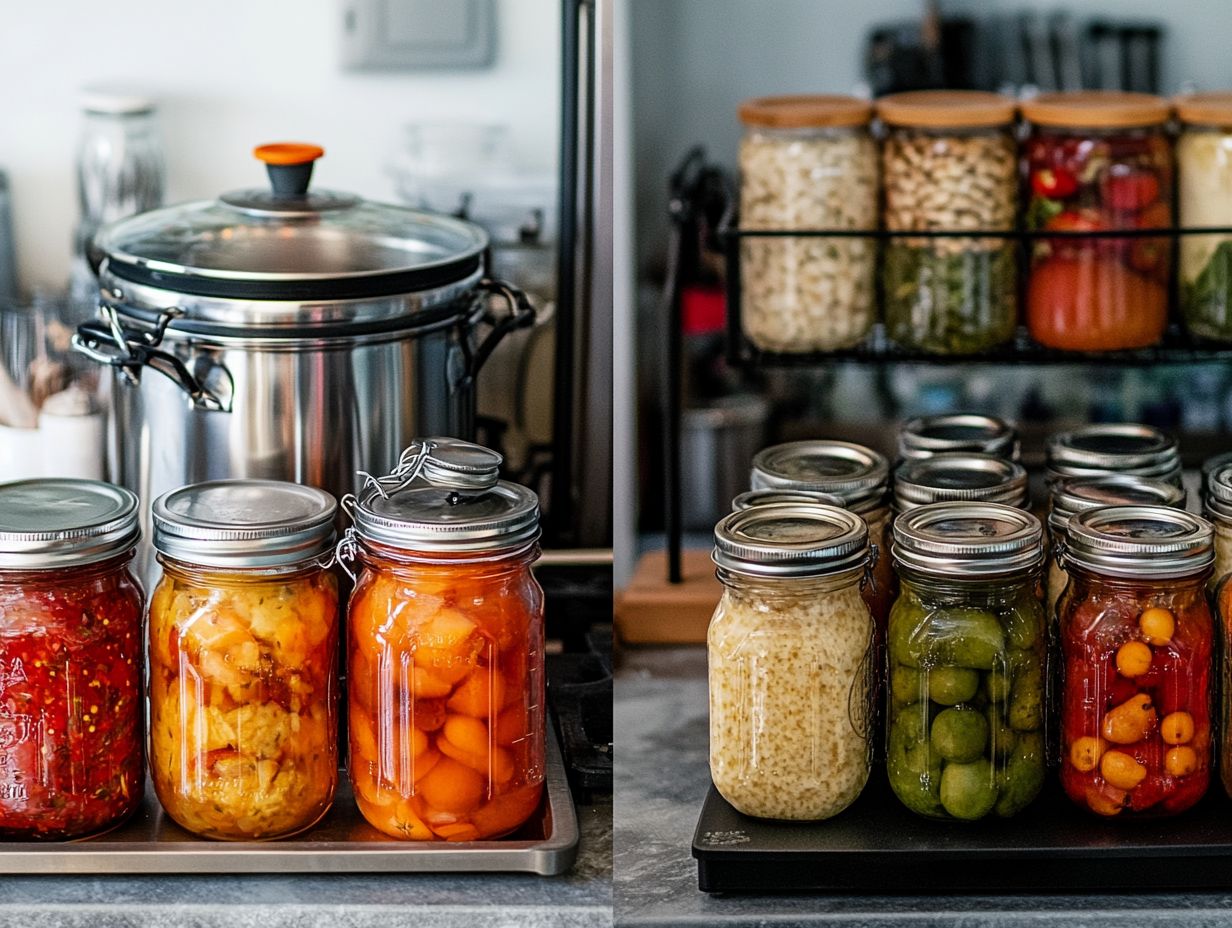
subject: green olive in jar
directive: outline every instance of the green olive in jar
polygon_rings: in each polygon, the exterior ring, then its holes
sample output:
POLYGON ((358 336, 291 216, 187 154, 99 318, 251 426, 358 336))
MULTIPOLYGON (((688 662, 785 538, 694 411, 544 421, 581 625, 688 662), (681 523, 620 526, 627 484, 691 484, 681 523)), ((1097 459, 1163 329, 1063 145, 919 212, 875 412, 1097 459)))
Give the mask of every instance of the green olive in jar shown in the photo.
POLYGON ((941 802, 946 812, 954 818, 965 820, 978 820, 993 811, 999 797, 992 764, 985 758, 968 763, 952 763, 946 764, 942 775, 940 793, 941 802))
POLYGON ((954 706, 971 700, 979 690, 981 680, 978 672, 967 668, 946 666, 930 668, 926 674, 927 698, 942 705, 954 706))
POLYGON ((903 620, 891 622, 891 639, 897 661, 912 666, 953 666, 979 670, 991 670, 1005 652, 1005 633, 995 614, 978 608, 955 606, 935 609, 921 617, 921 621, 909 627, 909 610, 904 610, 903 620))
POLYGON ((898 711, 891 722, 887 755, 887 774, 895 794, 910 809, 920 814, 935 817, 943 813, 940 798, 940 786, 942 774, 941 758, 930 749, 928 736, 930 711, 927 703, 914 703, 898 711))
POLYGON ((930 741, 932 748, 945 760, 950 762, 967 763, 980 758, 984 753, 988 742, 989 726, 983 714, 972 708, 949 708, 939 713, 932 723, 930 741))
POLYGON ((1030 804, 1042 787, 1045 774, 1045 762, 1043 738, 1040 732, 1030 732, 1018 736, 1015 747, 1003 769, 998 774, 999 795, 995 808, 996 815, 1003 817, 1012 816, 1030 804))

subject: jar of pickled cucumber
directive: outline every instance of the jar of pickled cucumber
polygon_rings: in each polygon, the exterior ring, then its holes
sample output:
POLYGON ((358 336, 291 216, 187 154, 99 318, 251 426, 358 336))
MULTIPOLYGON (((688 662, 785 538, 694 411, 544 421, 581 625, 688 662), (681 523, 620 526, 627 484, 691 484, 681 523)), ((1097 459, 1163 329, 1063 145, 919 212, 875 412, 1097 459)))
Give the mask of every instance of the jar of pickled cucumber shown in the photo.
POLYGON ((1062 667, 1060 695, 1061 783, 1068 796, 1079 806, 1104 817, 1131 818, 1175 815, 1195 805, 1207 791, 1212 763, 1212 731, 1214 626, 1205 588, 1214 560, 1212 527, 1204 519, 1176 509, 1150 506, 1120 506, 1087 510, 1070 518, 1061 562, 1071 579, 1057 606, 1062 667))
POLYGON ((1017 431, 1010 423, 995 417, 964 413, 958 413, 914 418, 904 423, 899 433, 898 455, 903 460, 920 459, 943 453, 968 452, 983 454, 1017 462, 1020 457, 1020 445, 1017 431))
POLYGON ((149 620, 150 768, 155 789, 167 814, 182 827, 204 837, 233 840, 273 839, 298 833, 317 823, 331 807, 338 779, 337 720, 338 591, 335 577, 320 564, 333 549, 336 500, 323 490, 283 482, 241 479, 198 484, 165 494, 153 504, 154 546, 164 573, 151 599, 149 620))
POLYGON ((102 833, 126 820, 141 804, 144 786, 141 619, 144 596, 130 569, 139 535, 137 498, 129 491, 100 482, 73 480, 34 480, 0 484, 0 839, 71 839, 102 833))
POLYGON ((1214 526, 1215 564, 1210 583, 1212 589, 1222 582, 1227 575, 1232 572, 1232 462, 1215 468, 1206 478, 1204 498, 1204 513, 1214 526))
POLYGON ((909 810, 930 818, 965 820, 1014 816, 1030 804, 1043 784, 1046 760, 1045 728, 1046 652, 1045 616, 1035 590, 1044 556, 1042 524, 1030 513, 996 503, 942 502, 916 508, 895 520, 893 559, 902 586, 889 623, 887 776, 896 795, 909 810))
POLYGON ((1049 436, 1046 448, 1046 478, 1050 484, 1059 478, 1101 476, 1119 474, 1163 480, 1181 486, 1182 464, 1176 439, 1155 427, 1131 423, 1089 425, 1049 436))
POLYGON ((1028 474, 1022 464, 984 454, 955 452, 936 454, 927 458, 906 461, 896 471, 894 483, 894 511, 900 514, 926 504, 946 501, 995 502, 1023 509, 1029 508, 1028 474))
POLYGON ((502 456, 479 446, 450 439, 430 439, 411 446, 396 474, 367 489, 352 507, 354 539, 362 568, 348 610, 349 771, 360 811, 369 823, 388 836, 409 840, 463 842, 500 837, 518 830, 540 807, 544 784, 545 714, 543 594, 530 569, 539 554, 539 505, 532 490, 497 479, 502 456))
POLYGON ((1050 552, 1046 584, 1049 615, 1055 615, 1056 605, 1069 580, 1057 554, 1065 544, 1065 528, 1072 516, 1079 512, 1106 506, 1147 505, 1184 509, 1186 501, 1186 492, 1175 484, 1160 480, 1120 474, 1092 477, 1070 477, 1060 479, 1053 484, 1048 517, 1050 552))
POLYGON ((730 514, 716 525, 714 558, 724 590, 708 629, 710 720, 710 770, 716 789, 738 812, 762 818, 800 821, 821 820, 838 814, 858 797, 870 773, 873 670, 873 621, 859 590, 869 564, 868 529, 858 515, 829 505, 788 503, 760 506, 730 514))

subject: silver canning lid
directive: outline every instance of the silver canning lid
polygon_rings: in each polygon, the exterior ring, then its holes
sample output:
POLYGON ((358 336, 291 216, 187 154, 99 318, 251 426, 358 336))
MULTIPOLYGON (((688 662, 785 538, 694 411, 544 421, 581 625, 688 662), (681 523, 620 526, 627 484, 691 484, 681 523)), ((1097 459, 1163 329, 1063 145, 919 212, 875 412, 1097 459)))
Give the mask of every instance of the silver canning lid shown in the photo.
POLYGON ((895 564, 925 574, 952 580, 993 578, 1033 570, 1042 564, 1044 554, 1042 525, 1036 517, 1026 511, 996 503, 941 502, 921 506, 899 516, 894 523, 892 551, 895 564))
POLYGON ((87 565, 117 556, 133 548, 140 536, 138 498, 128 490, 99 481, 56 479, 39 479, 0 484, 0 569, 41 570, 87 565))
POLYGON ((153 546, 159 553, 186 564, 227 569, 254 569, 288 567, 329 553, 335 540, 334 521, 337 506, 333 495, 316 488, 273 480, 235 479, 195 484, 170 492, 157 499, 152 510, 154 529, 153 546))
POLYGON ((504 458, 500 454, 480 445, 451 438, 438 437, 425 440, 434 446, 423 467, 421 478, 435 486, 459 490, 481 490, 493 488, 499 482, 499 470, 504 458))
POLYGON ((1017 432, 1010 424, 998 418, 975 414, 958 413, 914 418, 903 424, 899 436, 899 454, 904 460, 921 459, 940 453, 961 452, 981 453, 1017 461, 1019 457, 1019 445, 1017 432))
POLYGON ((1217 471, 1232 463, 1232 450, 1209 458, 1204 461, 1201 467, 1201 481, 1204 493, 1209 490, 1210 482, 1212 475, 1217 471))
POLYGON ((1154 427, 1138 424, 1099 424, 1053 435, 1047 442, 1047 466, 1053 477, 1096 475, 1114 473, 1170 479, 1180 476, 1181 462, 1175 439, 1154 427))
POLYGON ((894 484, 894 499, 896 511, 905 512, 922 505, 946 501, 997 502, 1023 509, 1028 503, 1028 479, 1026 469, 1017 463, 986 454, 944 453, 925 458, 907 461, 898 468, 894 484))
POLYGON ((1055 532, 1063 531, 1072 516, 1079 512, 1099 507, 1133 505, 1148 505, 1183 508, 1187 497, 1184 489, 1166 481, 1120 474, 1091 477, 1063 478, 1054 485, 1051 497, 1051 507, 1048 519, 1050 528, 1055 532))
POLYGON ((539 507, 537 494, 523 486, 500 480, 492 487, 476 492, 461 492, 437 486, 414 485, 385 496, 369 493, 357 503, 353 512, 355 532, 360 539, 395 548, 425 553, 493 551, 523 547, 539 537, 539 507))
POLYGON ((1206 476, 1204 502, 1207 514, 1223 523, 1232 521, 1232 461, 1215 468, 1206 476))
POLYGON ((775 445, 759 451, 752 461, 751 489, 777 489, 818 491, 832 494, 842 499, 846 507, 855 512, 865 512, 878 506, 882 501, 888 488, 890 468, 888 460, 876 451, 858 444, 834 440, 808 440, 775 445))
POLYGON ((737 495, 732 502, 732 510, 737 511, 763 505, 786 504, 819 504, 846 508, 841 498, 836 495, 817 491, 796 490, 760 489, 746 491, 737 495))
POLYGON ((1088 510, 1071 517, 1067 527, 1067 542, 1064 561, 1099 574, 1132 579, 1138 578, 1163 579, 1190 576, 1208 569, 1214 560, 1213 527, 1206 520, 1181 510, 1155 506, 1116 506, 1088 510))
POLYGON ((869 551, 867 525, 858 515, 837 507, 814 504, 775 504, 755 507, 731 513, 716 525, 713 561, 719 568, 743 575, 767 578, 799 578, 823 576, 857 569, 866 563, 869 551))

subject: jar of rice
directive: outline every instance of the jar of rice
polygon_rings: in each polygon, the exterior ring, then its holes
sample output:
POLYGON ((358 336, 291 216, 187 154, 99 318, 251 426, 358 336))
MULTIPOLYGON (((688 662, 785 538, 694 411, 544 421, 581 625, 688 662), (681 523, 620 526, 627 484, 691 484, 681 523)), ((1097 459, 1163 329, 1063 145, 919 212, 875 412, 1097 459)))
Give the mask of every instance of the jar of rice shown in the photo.
POLYGON ((856 799, 870 776, 874 621, 859 592, 871 558, 866 523, 857 515, 836 507, 817 504, 773 504, 734 512, 716 525, 714 559, 725 590, 708 630, 711 776, 718 791, 739 812, 760 818, 801 821, 823 820, 839 813, 856 799))
MULTIPOLYGON (((846 96, 788 96, 747 100, 738 112, 745 129, 739 156, 741 177, 740 224, 745 230, 876 230, 879 190, 876 146, 868 129, 873 109, 869 102, 846 96)), ((840 349, 861 342, 875 321, 874 277, 876 245, 874 238, 809 236, 744 237, 741 244, 742 319, 745 334, 756 347, 767 351, 796 352, 840 349)))

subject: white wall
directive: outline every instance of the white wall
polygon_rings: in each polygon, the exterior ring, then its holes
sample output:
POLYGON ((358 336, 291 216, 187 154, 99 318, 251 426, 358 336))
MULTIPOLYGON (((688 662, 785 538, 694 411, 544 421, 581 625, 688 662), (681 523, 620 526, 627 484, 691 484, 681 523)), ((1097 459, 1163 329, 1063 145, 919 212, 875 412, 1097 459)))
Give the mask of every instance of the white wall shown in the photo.
POLYGON ((480 71, 360 74, 343 72, 338 65, 339 6, 335 0, 212 0, 203 4, 175 0, 56 0, 31 3, 6 0, 0 18, 0 167, 9 173, 13 194, 19 271, 23 287, 60 288, 66 279, 72 230, 77 220, 74 154, 79 124, 77 90, 87 83, 108 80, 145 88, 159 100, 168 167, 167 202, 214 196, 227 189, 264 184, 264 171, 249 153, 255 143, 280 139, 313 140, 327 149, 313 182, 390 201, 395 188, 384 170, 405 123, 418 120, 461 120, 511 123, 516 157, 522 168, 555 171, 559 98, 560 0, 498 0, 499 40, 495 67, 480 71))

